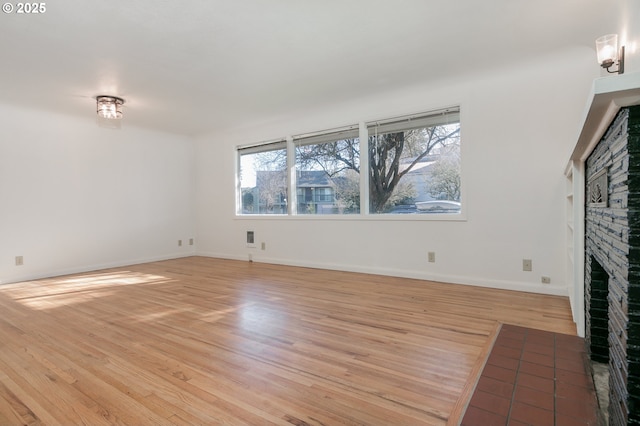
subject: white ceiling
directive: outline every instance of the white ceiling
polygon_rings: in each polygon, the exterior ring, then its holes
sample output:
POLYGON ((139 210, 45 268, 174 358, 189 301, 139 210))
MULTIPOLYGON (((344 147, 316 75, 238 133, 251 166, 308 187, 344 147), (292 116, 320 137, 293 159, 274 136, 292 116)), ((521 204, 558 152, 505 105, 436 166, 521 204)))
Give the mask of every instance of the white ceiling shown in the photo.
POLYGON ((0 102, 94 118, 96 94, 118 95, 126 100, 124 123, 183 134, 194 135, 245 122, 265 119, 314 106, 334 104, 371 93, 505 65, 561 49, 592 46, 595 38, 618 28, 620 1, 602 0, 189 0, 55 0, 46 2, 46 12, 38 15, 2 14, 0 20, 0 102))

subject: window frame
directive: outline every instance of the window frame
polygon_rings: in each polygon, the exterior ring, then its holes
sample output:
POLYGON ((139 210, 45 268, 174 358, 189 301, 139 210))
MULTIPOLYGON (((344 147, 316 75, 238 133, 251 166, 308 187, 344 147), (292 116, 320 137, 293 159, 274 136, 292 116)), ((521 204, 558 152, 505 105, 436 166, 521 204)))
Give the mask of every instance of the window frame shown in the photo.
MULTIPOLYGON (((297 154, 296 149, 303 146, 316 145, 341 141, 352 138, 358 138, 358 147, 359 145, 358 159, 359 167, 362 171, 361 141, 360 137, 361 133, 360 125, 351 125, 329 130, 298 135, 291 137, 292 145, 292 158, 293 166, 290 174, 291 178, 291 188, 296 190, 297 197, 297 154)), ((330 214, 310 213, 300 213, 297 209, 299 205, 297 198, 292 211, 295 216, 303 215, 308 216, 357 216, 361 214, 362 200, 362 191, 361 187, 362 177, 361 172, 359 172, 360 207, 358 213, 334 213, 330 214)))
MULTIPOLYGON (((458 130, 461 134, 460 106, 455 106, 429 111, 429 112, 406 115, 382 120, 376 120, 365 123, 366 136, 365 145, 360 147, 368 153, 371 134, 371 129, 375 129, 377 137, 378 131, 382 134, 396 133, 445 125, 449 124, 458 123, 458 130)), ((462 214, 464 207, 463 196, 465 192, 462 186, 462 143, 460 143, 460 163, 461 193, 460 202, 461 208, 459 213, 439 213, 419 214, 418 216, 440 215, 445 216, 462 214)), ((369 192, 367 187, 366 197, 367 207, 366 214, 375 215, 382 215, 393 216, 395 215, 408 216, 410 215, 399 213, 383 213, 371 212, 371 201, 369 197, 369 192)), ((367 163, 367 176, 364 178, 370 186, 370 181, 369 174, 371 165, 367 163)), ((367 161, 369 161, 369 155, 365 155, 367 161)), ((461 140, 460 134, 458 137, 461 140)))
MULTIPOLYGON (((428 221, 451 222, 467 221, 467 195, 465 173, 465 148, 466 144, 462 142, 463 122, 463 113, 462 108, 459 104, 455 106, 431 110, 421 113, 407 114, 385 119, 361 121, 356 125, 350 125, 322 131, 289 136, 268 142, 246 145, 239 145, 234 149, 237 158, 236 167, 236 204, 235 219, 295 220, 384 221, 428 221), (375 124, 389 126, 423 118, 436 120, 437 115, 447 114, 456 118, 452 123, 459 123, 460 129, 460 183, 461 193, 460 200, 461 208, 459 213, 406 214, 400 213, 370 213, 369 190, 369 157, 362 152, 368 153, 369 129, 375 124), (360 213, 330 214, 298 214, 297 209, 298 205, 296 179, 296 147, 302 140, 304 144, 322 143, 324 137, 354 130, 358 130, 360 153, 359 161, 360 189, 360 213), (248 214, 242 213, 242 192, 240 180, 240 169, 241 153, 269 151, 268 146, 274 146, 274 143, 287 147, 287 178, 288 210, 286 214, 248 214)), ((332 141, 329 137, 326 141, 332 141)))
MULTIPOLYGON (((291 201, 287 200, 287 213, 243 213, 242 186, 241 172, 242 170, 242 156, 247 155, 284 149, 286 151, 287 163, 289 158, 288 143, 286 139, 282 138, 277 140, 244 146, 238 146, 236 149, 236 169, 235 173, 236 179, 236 200, 235 217, 254 217, 289 216, 291 201)), ((287 176, 285 192, 290 186, 288 170, 288 163, 285 172, 287 176)), ((259 209, 259 199, 258 201, 258 211, 259 209)))

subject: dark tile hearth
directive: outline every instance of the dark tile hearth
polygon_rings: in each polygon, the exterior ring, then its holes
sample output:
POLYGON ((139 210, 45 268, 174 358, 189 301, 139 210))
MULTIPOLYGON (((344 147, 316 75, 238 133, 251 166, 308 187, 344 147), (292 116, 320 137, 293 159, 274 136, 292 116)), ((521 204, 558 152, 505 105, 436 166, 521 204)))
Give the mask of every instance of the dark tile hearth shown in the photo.
POLYGON ((598 425, 598 404, 583 338, 504 324, 501 329, 485 365, 461 423, 462 426, 518 426, 522 425, 551 426, 598 425))

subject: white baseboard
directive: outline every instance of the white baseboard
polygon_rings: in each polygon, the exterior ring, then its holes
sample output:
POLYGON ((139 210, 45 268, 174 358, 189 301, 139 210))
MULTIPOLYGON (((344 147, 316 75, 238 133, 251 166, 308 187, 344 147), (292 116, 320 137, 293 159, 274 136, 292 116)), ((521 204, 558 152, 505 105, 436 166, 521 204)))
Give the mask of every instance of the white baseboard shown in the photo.
MULTIPOLYGON (((407 270, 402 270, 391 268, 373 267, 365 266, 327 263, 307 262, 288 259, 270 258, 254 255, 252 260, 255 262, 293 266, 354 272, 434 281, 446 283, 468 285, 506 290, 568 297, 568 288, 561 286, 538 285, 528 282, 500 280, 478 277, 473 277, 451 274, 435 274, 423 271, 407 270)), ((249 261, 248 254, 241 256, 209 252, 199 252, 194 255, 201 256, 234 260, 249 261)))
POLYGON ((0 281, 0 285, 41 279, 88 272, 96 271, 104 269, 117 268, 132 265, 179 258, 194 256, 196 253, 186 253, 182 252, 159 256, 143 257, 135 259, 125 259, 109 262, 94 264, 51 270, 33 271, 23 274, 17 274, 7 277, 3 277, 0 281))
MULTIPOLYGON (((479 277, 473 277, 451 274, 437 274, 421 271, 343 264, 308 262, 291 259, 268 258, 254 255, 252 260, 256 262, 274 264, 362 273, 400 277, 474 286, 561 296, 569 296, 567 287, 537 285, 527 282, 499 280, 479 277)), ((137 264, 194 256, 200 256, 245 261, 249 261, 249 255, 230 255, 225 253, 205 252, 198 252, 186 253, 182 252, 160 256, 155 256, 109 262, 48 271, 39 271, 6 277, 1 280, 0 284, 6 284, 72 274, 88 272, 137 264)))

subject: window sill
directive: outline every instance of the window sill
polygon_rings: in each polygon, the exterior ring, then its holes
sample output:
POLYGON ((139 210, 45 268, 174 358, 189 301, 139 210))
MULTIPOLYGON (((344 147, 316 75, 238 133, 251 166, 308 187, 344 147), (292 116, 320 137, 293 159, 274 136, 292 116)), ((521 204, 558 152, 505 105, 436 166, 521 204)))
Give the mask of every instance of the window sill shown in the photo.
POLYGON ((377 215, 373 214, 366 215, 362 214, 328 215, 289 215, 285 214, 257 215, 235 215, 235 220, 289 220, 312 221, 395 221, 410 222, 417 221, 460 222, 466 222, 467 218, 465 213, 457 214, 381 214, 377 215))

